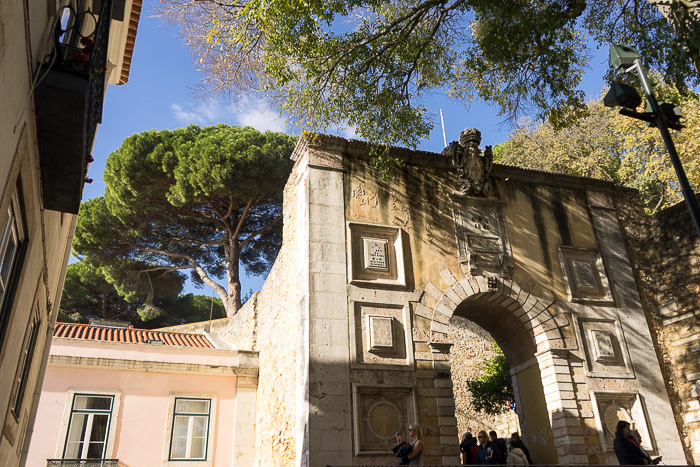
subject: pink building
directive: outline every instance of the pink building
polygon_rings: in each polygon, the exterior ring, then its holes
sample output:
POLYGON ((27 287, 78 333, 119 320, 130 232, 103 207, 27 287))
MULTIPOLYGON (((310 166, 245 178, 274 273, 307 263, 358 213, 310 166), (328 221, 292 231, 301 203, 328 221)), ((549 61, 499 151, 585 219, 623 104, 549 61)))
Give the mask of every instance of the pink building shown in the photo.
POLYGON ((258 363, 256 353, 217 348, 205 334, 163 332, 89 325, 57 323, 52 343, 27 462, 29 467, 78 465, 82 467, 101 466, 138 467, 163 466, 195 467, 216 466, 252 466, 254 459, 254 433, 258 363), (95 459, 77 463, 76 459, 95 459))

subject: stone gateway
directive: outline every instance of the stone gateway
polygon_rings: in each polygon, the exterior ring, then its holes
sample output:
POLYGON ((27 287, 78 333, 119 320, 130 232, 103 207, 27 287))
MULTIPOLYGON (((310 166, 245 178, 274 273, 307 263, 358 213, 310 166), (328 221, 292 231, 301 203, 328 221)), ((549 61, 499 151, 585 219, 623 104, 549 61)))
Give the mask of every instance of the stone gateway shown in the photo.
POLYGON ((235 317, 219 325, 218 335, 239 347, 259 352, 259 383, 256 402, 255 463, 260 466, 392 465, 395 429, 407 439, 406 426, 416 422, 423 427, 425 465, 459 464, 458 431, 451 368, 464 363, 450 357, 456 335, 449 327, 467 320, 488 333, 504 352, 511 369, 520 431, 536 464, 615 464, 614 427, 618 420, 629 420, 641 434, 643 447, 653 455, 662 455, 666 464, 686 464, 686 457, 638 288, 620 217, 635 197, 634 191, 601 181, 492 165, 490 148, 482 155, 476 130, 468 130, 442 154, 391 148, 390 154, 406 163, 393 179, 381 179, 370 165, 370 147, 365 143, 320 135, 300 139, 293 156, 296 163, 284 193, 284 245, 264 286, 235 317))

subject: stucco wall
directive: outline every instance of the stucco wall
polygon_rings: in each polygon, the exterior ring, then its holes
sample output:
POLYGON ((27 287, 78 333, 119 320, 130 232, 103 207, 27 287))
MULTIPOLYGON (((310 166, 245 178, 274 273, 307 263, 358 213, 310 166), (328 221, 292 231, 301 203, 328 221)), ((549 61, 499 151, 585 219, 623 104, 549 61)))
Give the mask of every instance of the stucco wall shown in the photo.
POLYGON ((121 399, 114 441, 114 451, 108 454, 108 458, 118 458, 123 466, 154 466, 163 464, 163 448, 171 441, 164 438, 169 424, 173 422, 168 416, 168 400, 171 393, 217 395, 216 424, 210 427, 210 434, 216 434, 212 459, 214 465, 233 465, 233 424, 229 422, 235 417, 236 393, 235 378, 224 376, 196 375, 72 368, 48 366, 38 412, 38 421, 31 446, 27 465, 36 466, 44 464, 47 458, 62 458, 64 439, 58 439, 67 403, 69 412, 72 401, 67 396, 68 389, 76 389, 86 393, 93 391, 120 391, 121 399))
POLYGON ((42 7, 29 2, 27 18, 25 14, 25 2, 0 2, 0 125, 0 200, 0 225, 4 226, 13 195, 17 193, 21 214, 25 223, 25 252, 19 271, 21 275, 13 292, 8 293, 7 297, 12 297, 12 303, 8 304, 10 316, 0 358, 0 374, 5 375, 0 381, 0 419, 3 423, 0 439, 0 464, 10 466, 19 465, 28 429, 31 433, 31 415, 48 343, 51 337, 51 327, 61 296, 65 267, 67 263, 75 216, 42 210, 38 155, 36 153, 36 132, 31 92, 32 64, 41 54, 38 49, 49 22, 46 5, 42 7), (21 349, 26 338, 30 320, 36 317, 39 321, 39 332, 33 360, 20 412, 16 417, 8 412, 14 377, 19 370, 21 349))

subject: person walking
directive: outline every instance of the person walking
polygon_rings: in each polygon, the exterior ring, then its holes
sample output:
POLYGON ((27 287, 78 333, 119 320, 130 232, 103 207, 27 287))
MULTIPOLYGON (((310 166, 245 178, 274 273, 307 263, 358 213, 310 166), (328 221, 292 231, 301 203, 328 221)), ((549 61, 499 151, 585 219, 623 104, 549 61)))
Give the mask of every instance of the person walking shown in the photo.
POLYGON ((630 423, 623 420, 617 422, 614 444, 614 450, 620 465, 648 465, 649 461, 644 456, 638 444, 631 436, 630 423))
POLYGON ((462 461, 463 465, 474 465, 476 462, 477 445, 472 434, 469 431, 464 433, 462 440, 460 444, 460 449, 462 456, 462 461))
POLYGON ((498 464, 498 461, 502 456, 498 449, 489 439, 485 431, 481 430, 478 434, 477 438, 478 442, 477 450, 476 463, 478 465, 485 465, 498 464))
POLYGON ((514 440, 513 441, 511 437, 510 448, 506 464, 510 466, 518 465, 518 466, 522 465, 526 466, 530 465, 530 464, 523 450, 524 446, 523 442, 520 440, 514 440))
POLYGON ((519 432, 513 432, 511 435, 510 442, 512 446, 513 441, 519 441, 520 445, 519 446, 524 453, 527 459, 529 464, 531 465, 535 464, 530 456, 529 450, 521 439, 518 433, 519 432))

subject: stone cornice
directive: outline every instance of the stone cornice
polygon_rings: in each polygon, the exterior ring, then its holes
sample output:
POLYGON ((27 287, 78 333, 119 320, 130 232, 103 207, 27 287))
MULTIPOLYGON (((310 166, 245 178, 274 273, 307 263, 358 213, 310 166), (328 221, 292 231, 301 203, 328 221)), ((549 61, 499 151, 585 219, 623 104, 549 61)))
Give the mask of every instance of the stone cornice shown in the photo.
MULTIPOLYGON (((183 374, 199 374, 249 377, 257 377, 259 369, 255 366, 229 366, 171 362, 165 362, 124 359, 105 358, 64 355, 50 355, 48 365, 58 367, 89 368, 118 370, 125 371, 153 372, 183 374)), ((248 361, 248 363, 258 363, 254 362, 248 361)))
MULTIPOLYGON (((544 185, 586 189, 595 188, 605 191, 619 191, 636 192, 637 190, 617 185, 615 183, 602 180, 523 168, 498 164, 494 164, 491 174, 492 178, 511 179, 544 185)), ((369 159, 373 156, 369 153, 373 145, 367 142, 356 140, 350 140, 337 136, 321 134, 310 134, 300 138, 291 159, 297 160, 304 151, 334 153, 343 156, 361 159, 369 159)), ((449 171, 453 169, 450 160, 438 153, 393 146, 389 146, 389 155, 402 160, 409 165, 420 167, 430 167, 449 171)))

